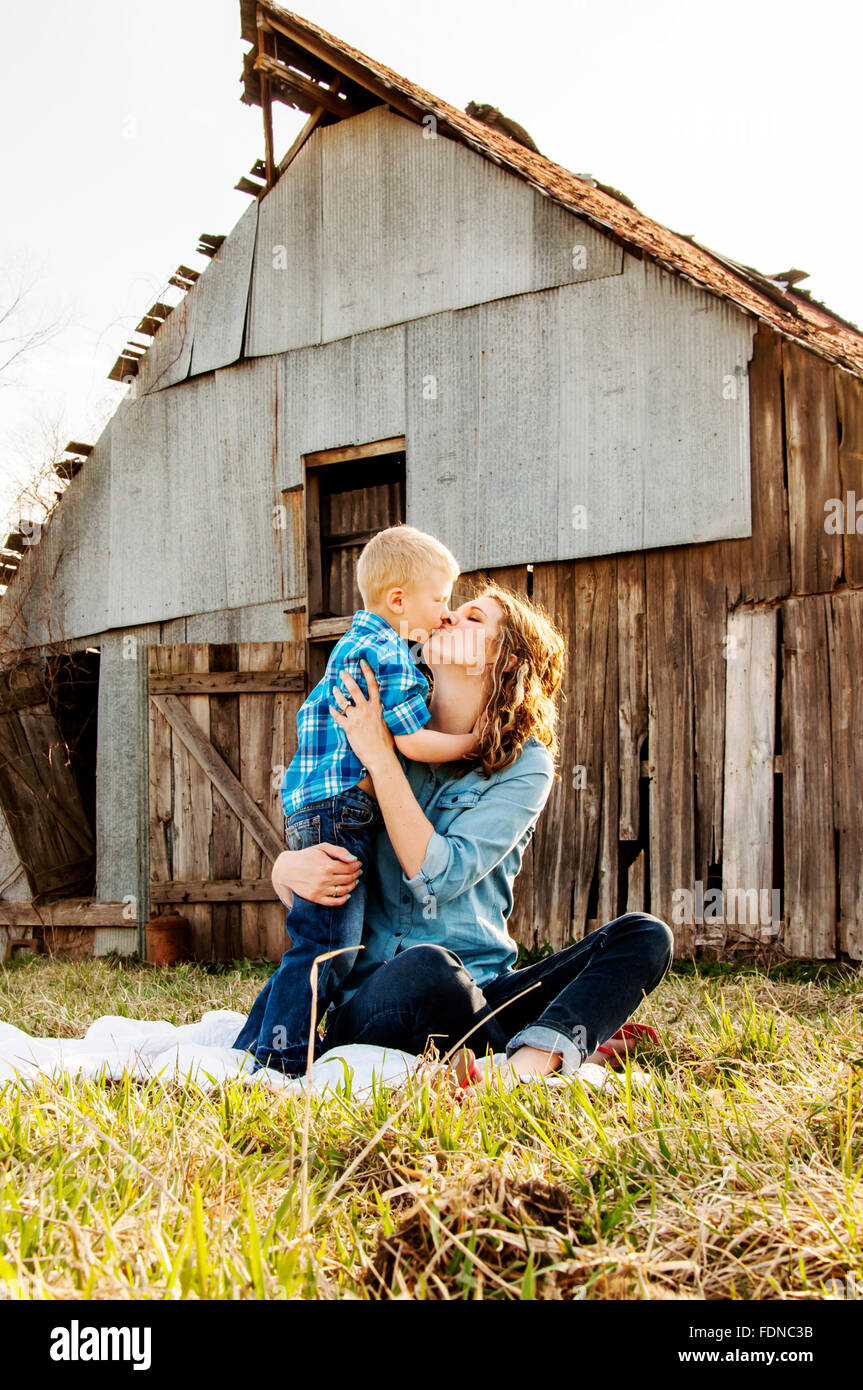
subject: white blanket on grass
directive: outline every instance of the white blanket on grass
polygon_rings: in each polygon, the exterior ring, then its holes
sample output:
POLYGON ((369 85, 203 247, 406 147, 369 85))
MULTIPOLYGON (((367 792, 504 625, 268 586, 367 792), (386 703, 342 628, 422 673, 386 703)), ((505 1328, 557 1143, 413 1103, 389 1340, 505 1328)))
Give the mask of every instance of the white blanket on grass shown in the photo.
MULTIPOLYGON (((246 1016, 225 1009, 206 1012, 199 1022, 178 1027, 165 1021, 139 1021, 120 1016, 103 1016, 94 1021, 82 1039, 34 1037, 11 1025, 0 1022, 0 1084, 66 1076, 118 1080, 126 1074, 135 1079, 190 1084, 209 1090, 226 1080, 238 1080, 247 1085, 269 1084, 296 1094, 304 1093, 305 1078, 291 1080, 273 1068, 254 1071, 251 1056, 232 1047, 246 1016)), ((312 1066, 311 1089, 316 1094, 344 1089, 347 1071, 351 1072, 352 1095, 370 1097, 374 1085, 386 1088, 397 1086, 414 1074, 420 1058, 398 1050, 354 1043, 328 1051, 312 1066)), ((607 1068, 585 1062, 576 1075, 580 1081, 598 1090, 610 1076, 607 1068)), ((567 1084, 567 1078, 555 1076, 547 1080, 556 1085, 567 1084)), ((494 1058, 498 1065, 505 1059, 502 1053, 494 1058)), ((642 1072, 635 1079, 648 1080, 642 1072)))

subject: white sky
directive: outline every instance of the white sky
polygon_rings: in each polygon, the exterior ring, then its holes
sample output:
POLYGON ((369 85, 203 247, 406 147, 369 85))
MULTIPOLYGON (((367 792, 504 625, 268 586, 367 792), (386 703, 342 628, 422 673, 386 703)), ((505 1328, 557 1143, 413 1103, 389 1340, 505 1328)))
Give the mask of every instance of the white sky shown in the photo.
MULTIPOLYGON (((771 275, 794 266, 811 272, 803 286, 841 315, 863 326, 863 279, 860 272, 863 182, 860 177, 860 57, 863 20, 847 0, 822 0, 817 4, 756 0, 737 6, 668 0, 618 0, 612 5, 571 0, 534 0, 530 5, 453 0, 411 5, 389 0, 302 0, 300 13, 462 109, 469 100, 492 103, 523 124, 544 154, 576 172, 588 172, 628 194, 647 216, 771 275)), ((5 374, 0 384, 0 518, 46 450, 45 435, 55 426, 61 440, 94 441, 126 389, 105 379, 129 335, 180 262, 204 269, 194 250, 199 232, 228 233, 250 202, 232 187, 263 152, 262 113, 239 102, 242 53, 238 0, 150 0, 136 7, 111 0, 40 0, 38 7, 9 4, 0 16, 0 174, 5 204, 0 233, 0 276, 5 304, 10 286, 33 285, 14 328, 61 322, 61 331, 5 374)), ((306 117, 277 106, 277 157, 306 117)))

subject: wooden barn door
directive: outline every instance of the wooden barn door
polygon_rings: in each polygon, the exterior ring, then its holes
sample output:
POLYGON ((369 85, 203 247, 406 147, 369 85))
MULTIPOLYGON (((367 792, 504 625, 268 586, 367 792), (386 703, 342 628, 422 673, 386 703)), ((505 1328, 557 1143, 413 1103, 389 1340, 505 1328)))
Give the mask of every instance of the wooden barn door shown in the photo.
POLYGON ((283 818, 279 792, 284 770, 296 749, 296 714, 307 690, 303 640, 289 642, 161 645, 149 647, 149 820, 151 908, 170 904, 191 922, 192 951, 196 959, 221 960, 262 957, 278 961, 286 948, 285 911, 270 883, 271 863, 284 847, 283 818))
POLYGON ((71 756, 52 707, 40 663, 32 662, 0 672, 0 803, 34 900, 40 902, 93 891, 96 846, 94 834, 72 769, 71 756))

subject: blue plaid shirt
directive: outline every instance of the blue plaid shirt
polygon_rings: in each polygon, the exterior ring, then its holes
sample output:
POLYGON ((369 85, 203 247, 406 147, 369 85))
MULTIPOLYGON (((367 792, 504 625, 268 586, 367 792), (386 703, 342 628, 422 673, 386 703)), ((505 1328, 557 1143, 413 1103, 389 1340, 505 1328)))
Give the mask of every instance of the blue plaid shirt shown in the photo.
POLYGON ((338 641, 329 658, 325 674, 300 708, 297 717, 298 747, 282 783, 281 798, 286 817, 313 801, 327 799, 356 785, 367 771, 350 747, 344 730, 336 724, 329 712, 334 689, 339 688, 339 672, 344 667, 367 696, 367 687, 359 664, 362 657, 372 669, 379 686, 384 722, 394 735, 419 732, 431 719, 428 704, 429 684, 413 660, 408 644, 384 619, 364 608, 355 613, 350 629, 338 641))

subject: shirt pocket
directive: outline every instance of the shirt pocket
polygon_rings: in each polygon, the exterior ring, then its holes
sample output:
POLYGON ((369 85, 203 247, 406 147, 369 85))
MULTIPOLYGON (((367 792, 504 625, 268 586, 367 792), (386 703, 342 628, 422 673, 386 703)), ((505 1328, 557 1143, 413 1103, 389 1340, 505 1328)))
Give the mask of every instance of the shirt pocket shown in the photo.
POLYGON ((444 792, 440 797, 437 804, 440 810, 447 813, 450 818, 477 805, 480 799, 480 791, 470 788, 463 788, 458 790, 444 792))

